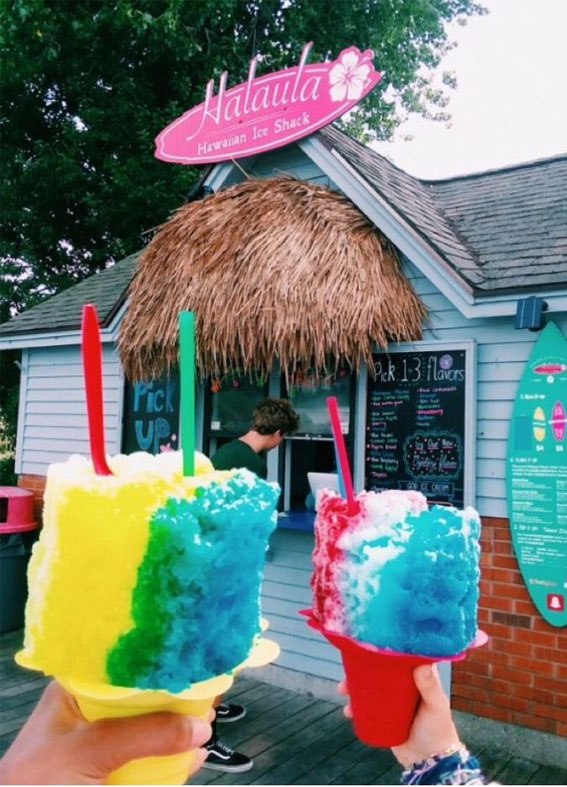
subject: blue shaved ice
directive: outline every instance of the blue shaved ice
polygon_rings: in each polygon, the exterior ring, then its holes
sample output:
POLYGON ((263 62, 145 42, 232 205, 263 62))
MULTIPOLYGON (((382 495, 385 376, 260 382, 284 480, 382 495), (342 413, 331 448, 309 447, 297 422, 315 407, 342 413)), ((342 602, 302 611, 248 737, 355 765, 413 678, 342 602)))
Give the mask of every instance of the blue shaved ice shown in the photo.
POLYGON ((247 658, 260 627, 260 588, 269 536, 276 526, 276 506, 279 495, 279 485, 263 481, 247 470, 239 470, 220 483, 214 481, 197 489, 196 496, 188 499, 171 499, 152 516, 147 552, 140 566, 132 603, 133 628, 120 638, 107 660, 107 669, 113 684, 177 692, 187 689, 194 683, 231 671, 247 658))
MULTIPOLYGON (((343 534, 338 544, 344 553, 339 585, 344 605, 345 633, 359 641, 400 652, 442 657, 455 655, 465 650, 474 641, 477 631, 477 607, 479 594, 480 520, 476 511, 470 507, 462 511, 440 506, 414 513, 400 509, 399 516, 393 516, 391 506, 387 523, 379 516, 372 518, 373 496, 380 498, 378 494, 368 492, 365 496, 366 520, 361 528, 343 534)), ((380 514, 380 506, 376 505, 376 514, 380 514)))

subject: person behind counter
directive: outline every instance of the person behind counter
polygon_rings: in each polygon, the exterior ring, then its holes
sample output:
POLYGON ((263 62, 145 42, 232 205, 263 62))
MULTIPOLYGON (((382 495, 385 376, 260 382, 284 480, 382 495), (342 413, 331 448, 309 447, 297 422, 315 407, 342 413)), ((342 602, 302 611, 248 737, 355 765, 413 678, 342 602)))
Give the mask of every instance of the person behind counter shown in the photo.
MULTIPOLYGON (((264 454, 280 445, 285 437, 296 432, 299 425, 299 417, 287 400, 270 398, 258 405, 254 411, 250 430, 242 436, 222 446, 212 458, 213 467, 218 470, 229 470, 235 468, 245 468, 253 472, 263 479, 267 478, 267 465, 264 454)), ((220 740, 217 735, 216 722, 226 723, 238 721, 245 716, 246 710, 242 705, 224 703, 218 697, 215 706, 217 716, 212 725, 213 734, 206 746, 209 753, 203 767, 229 773, 237 773, 247 771, 253 767, 253 760, 242 753, 235 751, 220 740)))
POLYGON ((252 423, 249 431, 242 436, 222 446, 211 459, 216 470, 229 470, 235 468, 247 468, 263 479, 267 478, 267 464, 263 455, 267 452, 278 447, 286 436, 294 434, 297 430, 299 425, 299 416, 287 400, 269 398, 257 406, 253 413, 252 423))

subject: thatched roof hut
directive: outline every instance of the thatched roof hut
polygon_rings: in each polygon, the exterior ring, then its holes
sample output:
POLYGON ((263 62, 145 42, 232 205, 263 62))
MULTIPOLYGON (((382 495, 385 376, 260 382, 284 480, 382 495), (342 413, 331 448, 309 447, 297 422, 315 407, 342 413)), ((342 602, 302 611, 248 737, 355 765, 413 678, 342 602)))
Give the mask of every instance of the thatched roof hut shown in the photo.
POLYGON ((362 360, 370 360, 373 343, 386 348, 388 341, 412 341, 420 338, 425 309, 402 273, 395 249, 348 199, 326 188, 288 177, 262 180, 251 179, 204 199, 185 205, 160 229, 139 260, 138 271, 129 291, 130 306, 121 328, 119 347, 126 374, 133 381, 158 378, 178 362, 178 312, 189 309, 195 313, 197 330, 197 360, 201 376, 219 377, 235 371, 268 374, 277 357, 286 375, 299 366, 323 371, 342 361, 357 369, 362 360))

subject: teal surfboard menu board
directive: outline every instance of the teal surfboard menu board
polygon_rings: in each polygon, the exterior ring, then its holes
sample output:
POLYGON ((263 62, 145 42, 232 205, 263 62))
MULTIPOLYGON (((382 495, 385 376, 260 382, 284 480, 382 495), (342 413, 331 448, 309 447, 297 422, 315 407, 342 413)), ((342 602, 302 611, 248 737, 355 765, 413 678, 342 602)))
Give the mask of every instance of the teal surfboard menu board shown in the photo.
POLYGON ((526 586, 537 609, 549 624, 559 627, 567 624, 567 341, 555 324, 550 322, 543 331, 534 347, 518 387, 509 434, 507 468, 507 488, 508 510, 514 548, 526 586))

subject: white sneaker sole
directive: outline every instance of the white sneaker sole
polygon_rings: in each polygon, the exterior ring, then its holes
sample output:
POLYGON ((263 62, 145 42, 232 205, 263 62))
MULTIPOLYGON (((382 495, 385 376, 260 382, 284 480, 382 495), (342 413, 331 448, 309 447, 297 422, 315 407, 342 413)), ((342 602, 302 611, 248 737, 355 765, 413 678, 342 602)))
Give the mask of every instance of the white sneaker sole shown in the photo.
POLYGON ((243 711, 240 715, 229 718, 221 716, 217 716, 216 719, 217 723, 232 723, 238 721, 242 719, 246 716, 246 709, 243 709, 243 711))
POLYGON ((222 764, 208 763, 206 760, 202 766, 202 767, 208 769, 228 773, 241 773, 246 772, 252 769, 253 765, 253 761, 237 766, 224 765, 222 764))

